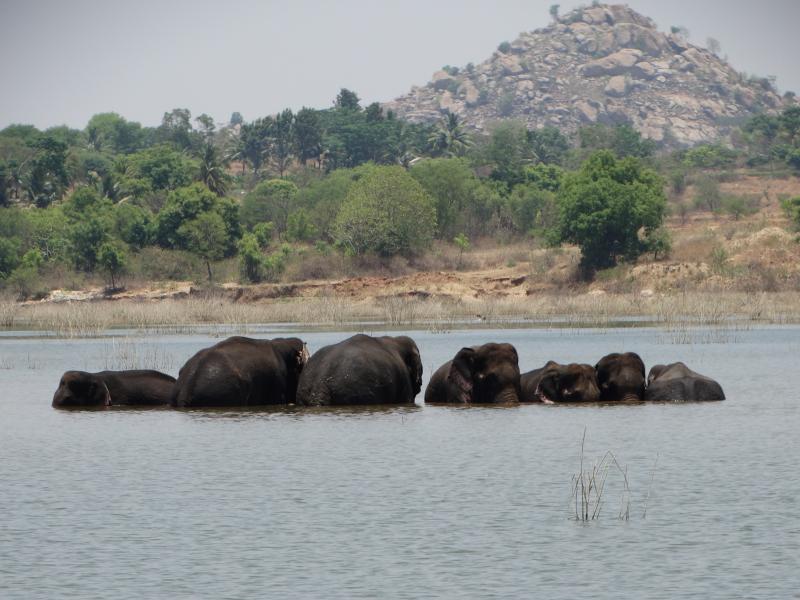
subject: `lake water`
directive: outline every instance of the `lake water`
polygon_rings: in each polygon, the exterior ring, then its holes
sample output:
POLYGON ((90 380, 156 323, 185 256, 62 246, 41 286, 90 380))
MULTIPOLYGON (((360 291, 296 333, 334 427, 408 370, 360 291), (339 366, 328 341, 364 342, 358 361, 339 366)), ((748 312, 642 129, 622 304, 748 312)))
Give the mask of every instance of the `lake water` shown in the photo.
MULTIPOLYGON (((588 330, 474 330, 440 334, 411 330, 420 348, 427 377, 462 346, 504 340, 516 345, 524 370, 541 366, 547 359, 593 363, 608 351, 637 350, 648 365, 679 360, 721 381, 729 400, 717 404, 486 408, 423 407, 376 410, 233 412, 130 411, 72 412, 52 410, 49 402, 64 369, 100 370, 144 359, 175 375, 190 354, 219 340, 206 334, 63 340, 18 333, 0 336, 0 598, 551 598, 797 598, 800 570, 799 328, 777 327, 725 333, 703 330, 677 335, 655 328, 588 330), (575 520, 571 478, 579 472, 583 431, 587 464, 611 450, 627 470, 630 487, 630 519, 618 519, 625 495, 619 471, 609 471, 599 519, 585 524, 575 520)), ((313 350, 351 334, 297 331, 264 327, 256 338, 299 333, 313 350)))

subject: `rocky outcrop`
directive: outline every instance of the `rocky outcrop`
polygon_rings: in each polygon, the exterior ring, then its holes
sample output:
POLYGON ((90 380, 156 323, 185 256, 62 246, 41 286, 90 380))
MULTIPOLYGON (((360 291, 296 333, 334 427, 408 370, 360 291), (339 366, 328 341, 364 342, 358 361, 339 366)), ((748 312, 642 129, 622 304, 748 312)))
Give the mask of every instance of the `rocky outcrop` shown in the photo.
POLYGON ((630 123, 648 138, 681 146, 724 139, 731 124, 756 113, 781 111, 786 102, 767 79, 747 78, 713 53, 692 44, 679 35, 660 32, 652 20, 622 5, 596 5, 570 12, 548 27, 525 33, 481 64, 435 72, 431 81, 384 106, 411 122, 434 122, 447 110, 460 115, 469 127, 485 131, 497 119, 508 117, 525 122, 529 129, 552 125, 570 133, 589 123, 630 123))

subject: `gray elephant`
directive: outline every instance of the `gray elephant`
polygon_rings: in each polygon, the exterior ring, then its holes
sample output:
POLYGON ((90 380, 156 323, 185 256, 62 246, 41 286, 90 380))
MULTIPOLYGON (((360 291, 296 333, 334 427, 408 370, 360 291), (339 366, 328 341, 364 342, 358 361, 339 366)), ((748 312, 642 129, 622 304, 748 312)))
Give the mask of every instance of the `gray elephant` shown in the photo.
POLYGON ((599 401, 601 396, 594 368, 586 364, 571 364, 563 365, 550 360, 545 366, 526 373, 521 376, 522 397, 521 402, 537 402, 547 404, 566 403, 595 402, 599 401))
POLYGON ((721 386, 717 381, 693 371, 682 362, 677 362, 667 365, 656 365, 651 368, 648 377, 648 384, 645 394, 645 400, 650 401, 674 402, 691 401, 715 401, 724 400, 725 396, 721 386))
POLYGON ((53 408, 94 408, 116 406, 156 406, 169 404, 176 380, 171 376, 152 370, 130 370, 128 371, 105 371, 94 373, 79 371, 67 371, 62 376, 52 402, 53 408))
POLYGON ((441 365, 432 376, 425 393, 425 404, 444 403, 499 403, 506 404, 519 402, 521 397, 520 376, 517 352, 513 345, 506 343, 489 343, 479 346, 462 348, 453 359, 441 365))
POLYGON ((308 358, 308 353, 305 343, 298 338, 278 338, 270 340, 263 340, 234 336, 198 352, 181 368, 171 403, 175 408, 224 407, 240 407, 289 404, 294 403, 299 376, 308 358))
POLYGON ((602 401, 643 401, 645 393, 645 366, 640 356, 632 352, 609 354, 600 359, 595 368, 602 401))
POLYGON ((419 351, 415 342, 407 336, 391 336, 375 337, 359 334, 338 343, 321 348, 309 360, 300 378, 297 394, 297 403, 306 406, 348 406, 394 404, 413 404, 415 396, 420 392, 423 369, 419 351))

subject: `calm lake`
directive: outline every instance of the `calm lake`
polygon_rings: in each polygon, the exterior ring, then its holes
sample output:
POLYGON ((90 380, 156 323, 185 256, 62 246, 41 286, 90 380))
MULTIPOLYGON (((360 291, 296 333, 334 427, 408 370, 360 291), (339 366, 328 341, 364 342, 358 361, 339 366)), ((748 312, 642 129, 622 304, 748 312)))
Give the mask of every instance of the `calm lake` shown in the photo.
MULTIPOLYGON (((700 329, 676 334, 658 328, 456 330, 449 333, 407 332, 418 342, 427 377, 463 346, 503 340, 516 345, 524 371, 550 360, 594 363, 608 351, 638 351, 647 365, 680 360, 721 382, 729 400, 717 404, 488 408, 424 407, 378 410, 212 412, 138 411, 69 412, 52 410, 50 403, 62 371, 154 366, 172 374, 196 351, 220 340, 208 333, 144 336, 117 332, 101 338, 65 340, 25 332, 0 335, 0 598, 528 598, 797 598, 800 575, 800 327, 776 327, 727 332, 700 329), (630 519, 617 518, 626 504, 620 471, 609 470, 599 519, 588 523, 576 522, 571 478, 579 472, 583 430, 585 467, 612 450, 630 480, 630 519)), ((249 330, 255 338, 299 334, 313 351, 351 334, 264 327, 249 330)))

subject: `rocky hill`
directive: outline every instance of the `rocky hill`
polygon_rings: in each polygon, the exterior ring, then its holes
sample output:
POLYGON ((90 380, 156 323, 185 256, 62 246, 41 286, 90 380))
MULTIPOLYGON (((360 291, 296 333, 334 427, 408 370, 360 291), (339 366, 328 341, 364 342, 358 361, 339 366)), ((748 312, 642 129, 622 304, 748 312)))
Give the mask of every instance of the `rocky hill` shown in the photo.
POLYGON ((500 118, 514 118, 525 122, 530 129, 550 125, 571 133, 584 124, 602 123, 607 124, 630 123, 648 138, 673 144, 693 144, 724 139, 731 125, 759 112, 775 112, 794 99, 792 94, 782 98, 769 79, 747 78, 709 50, 691 44, 679 34, 660 32, 653 21, 624 5, 597 5, 572 11, 556 20, 551 26, 522 34, 510 44, 503 44, 482 64, 437 71, 426 86, 412 88, 409 93, 384 106, 411 122, 430 122, 438 120, 446 110, 460 115, 468 126, 481 131, 500 118))

